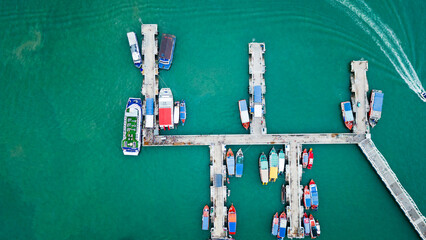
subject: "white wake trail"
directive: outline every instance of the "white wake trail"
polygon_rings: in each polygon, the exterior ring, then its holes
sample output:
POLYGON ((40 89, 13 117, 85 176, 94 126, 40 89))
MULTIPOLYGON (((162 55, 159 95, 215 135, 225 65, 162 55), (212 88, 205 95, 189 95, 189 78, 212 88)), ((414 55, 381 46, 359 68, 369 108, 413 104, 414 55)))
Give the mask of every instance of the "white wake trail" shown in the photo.
POLYGON ((426 99, 422 98, 421 94, 425 92, 423 87, 416 72, 404 51, 398 38, 392 29, 388 25, 384 24, 381 20, 363 0, 354 0, 361 6, 356 6, 347 0, 331 0, 332 3, 336 2, 343 6, 346 14, 348 14, 363 31, 367 33, 381 50, 391 63, 397 72, 412 91, 414 91, 424 102, 426 99), (370 31, 371 28, 374 32, 370 31))

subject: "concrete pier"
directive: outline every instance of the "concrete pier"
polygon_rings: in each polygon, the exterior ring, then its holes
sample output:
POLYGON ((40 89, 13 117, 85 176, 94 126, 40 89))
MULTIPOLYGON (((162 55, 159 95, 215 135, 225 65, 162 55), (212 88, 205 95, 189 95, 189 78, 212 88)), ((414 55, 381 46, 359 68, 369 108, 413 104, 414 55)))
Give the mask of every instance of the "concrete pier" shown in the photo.
POLYGON ((366 74, 367 69, 368 70, 368 61, 352 61, 351 64, 351 95, 352 107, 354 114, 355 120, 354 118, 353 132, 360 134, 366 134, 370 132, 369 127, 368 120, 369 104, 367 96, 367 93, 369 89, 366 74))

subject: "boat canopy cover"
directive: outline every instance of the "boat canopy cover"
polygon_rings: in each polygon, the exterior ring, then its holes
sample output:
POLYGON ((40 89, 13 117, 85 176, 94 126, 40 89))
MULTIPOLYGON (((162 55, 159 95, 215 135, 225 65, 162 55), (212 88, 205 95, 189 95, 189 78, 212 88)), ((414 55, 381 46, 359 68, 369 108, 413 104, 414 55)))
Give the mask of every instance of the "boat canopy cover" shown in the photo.
POLYGON ((172 109, 170 108, 160 108, 159 111, 159 125, 162 126, 168 126, 173 124, 172 113, 172 109))
POLYGON ((160 58, 163 58, 170 59, 173 50, 174 44, 174 36, 169 34, 163 34, 162 37, 159 54, 160 58))
POLYGON ((261 87, 260 85, 256 85, 255 87, 254 85, 254 102, 257 103, 261 103, 261 87))
POLYGON ((236 175, 237 175, 241 176, 243 173, 243 164, 239 163, 237 163, 236 166, 236 175))
POLYGON ((202 226, 202 230, 208 230, 209 220, 208 218, 210 217, 203 217, 202 226))
POLYGON ((380 112, 382 111, 382 107, 384 94, 380 92, 375 92, 373 107, 374 112, 375 111, 379 111, 380 112))
POLYGON ((241 100, 240 102, 239 100, 240 110, 241 111, 247 111, 247 107, 246 100, 241 100))
POLYGON ((261 169, 266 170, 264 169, 268 169, 268 162, 266 161, 261 161, 261 169))
POLYGON ((235 161, 234 156, 230 156, 228 157, 227 158, 227 162, 228 174, 230 175, 234 175, 235 173, 235 161))
MULTIPOLYGON (((236 222, 229 222, 229 231, 232 232, 236 232, 236 222)), ((231 216, 232 218, 232 215, 231 216)))
POLYGON ((216 174, 215 177, 215 187, 221 187, 222 185, 222 174, 216 174))
POLYGON ((345 102, 344 105, 344 110, 347 111, 351 111, 352 109, 351 110, 351 106, 350 102, 345 102))
POLYGON ((186 119, 186 105, 184 106, 181 104, 179 108, 180 114, 179 112, 180 119, 186 119))
POLYGON ((345 102, 344 105, 345 117, 345 121, 352 121, 354 120, 350 102, 345 102))
POLYGON ((149 115, 153 115, 154 113, 154 102, 153 98, 147 98, 146 103, 146 114, 149 115))

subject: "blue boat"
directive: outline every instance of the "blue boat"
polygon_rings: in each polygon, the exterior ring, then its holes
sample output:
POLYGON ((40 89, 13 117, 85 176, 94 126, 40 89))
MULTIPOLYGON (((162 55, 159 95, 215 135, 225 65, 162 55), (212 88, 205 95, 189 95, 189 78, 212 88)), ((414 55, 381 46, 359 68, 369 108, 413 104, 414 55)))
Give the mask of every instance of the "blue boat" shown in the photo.
POLYGON ((182 126, 184 126, 186 118, 186 104, 184 100, 182 100, 180 104, 179 113, 180 111, 179 116, 181 123, 182 121, 182 126))
POLYGON ((372 90, 370 106, 369 118, 369 122, 372 127, 374 127, 377 123, 379 119, 380 121, 381 115, 384 95, 381 90, 372 90))
POLYGON ((226 159, 228 172, 228 175, 231 176, 235 175, 235 162, 234 155, 231 149, 232 148, 229 148, 226 155, 226 159))
POLYGON ((278 234, 279 224, 279 220, 278 213, 275 213, 275 214, 273 218, 272 227, 271 234, 275 236, 279 235, 278 234))
POLYGON ((309 236, 311 228, 310 225, 310 221, 306 213, 304 213, 303 222, 304 226, 304 230, 305 236, 309 236))
POLYGON ((169 70, 171 66, 172 63, 174 50, 175 46, 176 38, 174 35, 168 34, 163 34, 162 37, 159 53, 159 68, 162 69, 169 70))
POLYGON ((243 153, 241 149, 242 148, 240 148, 237 153, 236 156, 236 177, 242 177, 243 171, 243 165, 244 167, 243 163, 244 159, 243 153))
POLYGON ((311 197, 311 207, 313 210, 317 210, 319 204, 318 193, 317 186, 313 180, 311 180, 309 184, 309 188, 311 197))
POLYGON ((283 239, 286 235, 287 218, 285 213, 283 211, 280 216, 279 227, 278 238, 279 238, 283 239))

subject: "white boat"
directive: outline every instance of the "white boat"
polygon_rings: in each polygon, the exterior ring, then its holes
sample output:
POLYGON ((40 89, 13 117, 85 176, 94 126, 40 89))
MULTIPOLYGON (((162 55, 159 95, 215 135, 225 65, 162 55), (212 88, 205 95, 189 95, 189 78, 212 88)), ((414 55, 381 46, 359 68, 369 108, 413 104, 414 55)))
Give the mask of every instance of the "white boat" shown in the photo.
POLYGON ((180 102, 178 101, 176 101, 174 107, 174 124, 177 125, 179 124, 179 112, 180 102))
POLYGON ((284 172, 285 160, 285 154, 283 150, 281 149, 279 152, 278 156, 279 158, 279 167, 278 171, 280 175, 281 174, 284 172))
POLYGON ((138 44, 135 32, 128 32, 127 35, 128 40, 132 57, 134 64, 137 68, 140 68, 142 63, 142 60, 138 44))
POLYGON ((169 130, 174 128, 174 122, 173 107, 174 109, 173 102, 173 96, 172 92, 170 88, 163 88, 160 90, 159 97, 159 125, 160 129, 165 129, 163 130, 169 129, 169 130))
POLYGON ((124 117, 123 132, 123 139, 121 143, 122 150, 124 155, 131 155, 136 156, 139 154, 141 145, 141 126, 142 114, 141 110, 142 102, 140 98, 129 98, 127 103, 124 117))

